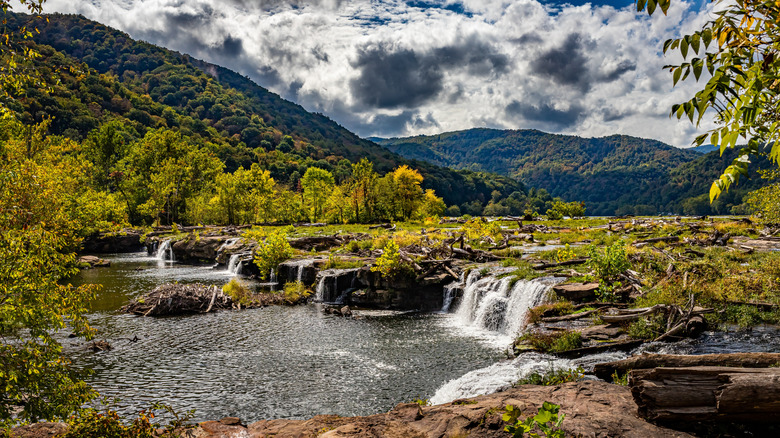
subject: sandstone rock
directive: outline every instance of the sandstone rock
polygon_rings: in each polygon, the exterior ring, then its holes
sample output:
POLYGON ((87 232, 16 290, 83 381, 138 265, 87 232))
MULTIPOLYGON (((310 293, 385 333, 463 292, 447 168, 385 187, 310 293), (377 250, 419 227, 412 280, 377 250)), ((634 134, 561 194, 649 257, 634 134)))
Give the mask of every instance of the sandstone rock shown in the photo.
POLYGON ((610 325, 595 325, 580 330, 581 336, 587 340, 608 340, 613 339, 625 334, 624 330, 620 326, 610 325))
POLYGON ((571 283, 558 285, 553 287, 554 292, 560 297, 572 301, 582 301, 594 299, 597 295, 595 293, 599 286, 599 283, 571 283))
POLYGON ((17 427, 12 430, 12 438, 45 438, 54 437, 67 431, 68 425, 65 423, 59 423, 46 422, 42 423, 38 423, 17 427))
POLYGON ((79 257, 77 263, 83 266, 87 266, 88 269, 98 267, 110 267, 110 261, 104 260, 92 255, 83 256, 79 257))
POLYGON ((524 385, 502 392, 441 405, 420 407, 409 404, 400 404, 388 413, 359 417, 317 416, 307 420, 264 420, 253 423, 248 426, 227 426, 218 422, 202 423, 195 436, 199 438, 234 437, 317 437, 330 438, 353 437, 378 437, 431 438, 464 436, 505 438, 508 434, 502 430, 505 424, 501 418, 506 404, 512 404, 522 410, 524 418, 535 414, 545 400, 559 405, 566 416, 562 426, 567 436, 596 437, 691 437, 688 434, 657 426, 640 419, 636 414, 637 409, 628 388, 597 381, 584 381, 556 386, 542 386, 524 385))

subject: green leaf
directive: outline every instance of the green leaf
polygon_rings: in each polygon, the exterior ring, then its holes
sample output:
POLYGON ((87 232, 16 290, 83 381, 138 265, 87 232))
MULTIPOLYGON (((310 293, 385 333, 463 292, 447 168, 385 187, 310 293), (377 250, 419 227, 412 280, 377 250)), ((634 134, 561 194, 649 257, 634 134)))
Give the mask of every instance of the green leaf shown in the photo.
POLYGON ((709 28, 705 28, 701 33, 702 40, 704 44, 704 47, 707 48, 711 42, 712 40, 712 30, 709 28))
POLYGON ((656 0, 647 0, 647 6, 648 14, 651 15, 653 14, 655 10, 657 5, 656 0))
POLYGON ((677 86, 676 85, 679 80, 682 73, 682 69, 681 68, 677 68, 674 70, 673 77, 673 85, 677 86))
POLYGON ((697 81, 699 80, 702 71, 703 65, 703 60, 699 58, 695 58, 692 62, 694 76, 697 81))
POLYGON ((690 43, 692 50, 693 48, 694 53, 698 53, 699 52, 700 44, 700 35, 698 34, 693 34, 690 39, 690 43))
POLYGON ((688 49, 689 45, 688 36, 686 36, 681 39, 680 46, 680 50, 683 57, 683 59, 687 58, 688 49))
POLYGON ((671 3, 671 1, 669 0, 659 0, 659 5, 664 15, 666 15, 671 3))

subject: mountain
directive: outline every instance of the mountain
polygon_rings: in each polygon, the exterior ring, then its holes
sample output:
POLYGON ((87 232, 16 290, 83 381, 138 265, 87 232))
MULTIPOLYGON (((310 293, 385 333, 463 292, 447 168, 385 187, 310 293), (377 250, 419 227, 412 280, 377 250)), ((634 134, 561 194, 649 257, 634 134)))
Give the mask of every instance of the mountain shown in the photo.
POLYGON ((703 154, 706 154, 715 151, 719 150, 719 146, 710 144, 708 145, 703 145, 695 147, 688 148, 687 150, 703 154))
POLYGON ((527 185, 548 190, 554 196, 585 202, 588 214, 594 215, 671 213, 678 214, 708 214, 716 212, 728 213, 732 205, 739 204, 745 189, 756 185, 758 178, 754 177, 735 188, 715 205, 703 207, 700 201, 706 197, 711 183, 728 163, 718 157, 718 151, 703 155, 696 151, 679 149, 657 141, 621 135, 595 138, 550 134, 535 130, 514 130, 472 129, 435 135, 377 140, 379 144, 405 157, 459 169, 494 172, 518 179, 527 185))
POLYGON ((33 39, 45 56, 38 63, 38 68, 56 84, 51 96, 33 89, 20 110, 32 122, 52 117, 51 132, 81 140, 105 121, 118 118, 131 123, 142 137, 144 130, 163 126, 178 130, 203 142, 213 144, 229 171, 258 161, 269 170, 277 181, 294 185, 308 167, 315 165, 333 172, 337 179, 344 179, 349 173, 349 164, 365 157, 373 162, 378 172, 385 173, 405 163, 424 174, 424 188, 431 188, 450 205, 477 201, 484 204, 496 190, 507 196, 515 192, 525 192, 523 185, 505 176, 471 171, 456 171, 420 161, 409 160, 355 135, 323 115, 311 113, 228 69, 150 44, 132 39, 129 35, 78 15, 52 14, 39 19, 9 12, 6 17, 9 27, 30 21, 41 32, 33 39))

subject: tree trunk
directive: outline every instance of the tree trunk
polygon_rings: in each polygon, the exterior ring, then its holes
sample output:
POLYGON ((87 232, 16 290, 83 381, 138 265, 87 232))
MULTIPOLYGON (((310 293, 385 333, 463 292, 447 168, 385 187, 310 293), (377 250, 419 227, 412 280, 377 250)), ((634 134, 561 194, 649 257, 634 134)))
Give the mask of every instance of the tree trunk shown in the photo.
POLYGON ((658 368, 650 370, 633 370, 629 375, 629 385, 638 409, 639 416, 654 421, 669 421, 776 422, 780 415, 780 368, 773 368, 688 367, 690 368, 658 368))
POLYGON ((657 354, 644 354, 617 361, 598 364, 594 365, 594 374, 601 379, 610 380, 612 374, 617 371, 621 375, 631 370, 648 369, 662 367, 695 367, 708 366, 754 368, 765 368, 780 363, 780 353, 730 353, 728 354, 681 355, 657 354))

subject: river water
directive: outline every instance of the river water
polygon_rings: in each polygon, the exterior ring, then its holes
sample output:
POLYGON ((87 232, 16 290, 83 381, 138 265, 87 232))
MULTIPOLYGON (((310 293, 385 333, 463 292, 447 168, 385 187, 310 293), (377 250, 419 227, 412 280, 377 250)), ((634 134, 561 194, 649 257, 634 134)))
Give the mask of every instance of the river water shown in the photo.
POLYGON ((232 277, 225 271, 163 262, 143 254, 108 256, 112 267, 83 271, 72 283, 98 283, 104 285, 88 319, 99 332, 98 339, 107 339, 114 348, 110 351, 97 353, 85 350, 83 342, 65 341, 78 366, 91 367, 95 372, 88 380, 103 396, 120 397, 119 410, 130 415, 156 401, 162 401, 181 411, 195 409, 197 421, 235 415, 246 421, 275 418, 306 418, 317 414, 364 415, 386 411, 398 403, 432 396, 441 385, 472 370, 485 367, 503 358, 509 338, 498 334, 469 329, 458 324, 454 315, 383 312, 365 312, 359 320, 321 314, 316 305, 278 307, 165 318, 144 318, 120 313, 116 310, 129 300, 167 282, 221 284, 232 277))
MULTIPOLYGON (((444 313, 357 312, 359 319, 344 318, 323 314, 316 304, 292 307, 278 307, 167 318, 144 318, 117 312, 128 301, 166 282, 223 284, 234 275, 224 270, 165 262, 143 253, 109 256, 111 267, 83 271, 71 282, 75 284, 96 283, 104 285, 88 315, 92 325, 99 330, 98 339, 108 339, 114 350, 96 353, 87 350, 83 341, 64 340, 66 349, 78 366, 95 370, 88 380, 103 396, 119 397, 118 410, 131 416, 154 402, 162 401, 180 411, 195 409, 195 421, 236 416, 247 422, 276 418, 303 419, 319 414, 366 415, 387 411, 396 404, 422 398, 437 403, 499 391, 532 372, 581 366, 588 370, 594 363, 623 359, 626 353, 607 353, 570 361, 530 352, 512 360, 503 360, 514 333, 521 329, 525 310, 541 302, 550 283, 512 281, 499 275, 482 277, 474 271, 467 279, 461 306, 444 313)), ((752 331, 709 332, 698 339, 675 344, 648 344, 636 351, 695 354, 747 351, 780 352, 780 337, 776 328, 759 326, 752 331)))

